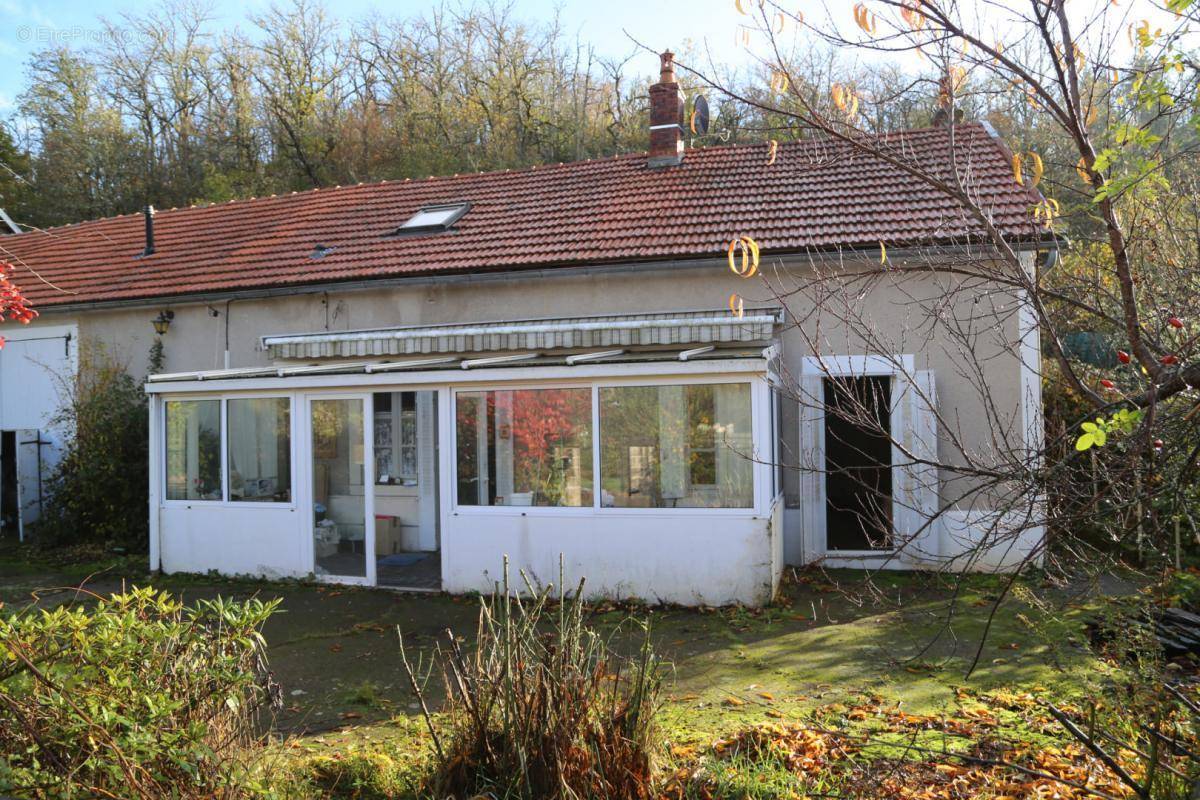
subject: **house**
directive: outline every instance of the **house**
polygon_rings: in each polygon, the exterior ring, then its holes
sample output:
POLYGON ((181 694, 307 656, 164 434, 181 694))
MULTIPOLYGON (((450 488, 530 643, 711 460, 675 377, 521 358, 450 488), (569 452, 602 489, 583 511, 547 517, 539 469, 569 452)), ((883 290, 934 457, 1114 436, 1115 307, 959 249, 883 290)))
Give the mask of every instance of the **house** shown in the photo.
MULTIPOLYGON (((955 202, 916 183, 906 172, 835 141, 685 149, 682 98, 668 53, 652 96, 651 152, 521 170, 361 185, 117 217, 0 238, 0 248, 42 316, 0 352, 0 427, 20 466, 5 463, 4 478, 28 498, 37 471, 28 441, 53 441, 54 373, 71 374, 80 342, 99 341, 137 367, 159 337, 166 367, 145 381, 151 401, 150 567, 164 571, 287 576, 460 592, 492 589, 504 559, 542 583, 585 576, 593 593, 690 604, 761 603, 771 598, 786 563, 925 568, 946 565, 971 546, 987 503, 948 501, 951 477, 898 452, 953 459, 953 445, 936 421, 957 419, 957 436, 984 442, 997 424, 965 389, 952 349, 910 335, 927 321, 912 318, 902 299, 942 279, 934 268, 874 283, 860 298, 879 336, 868 346, 820 315, 729 271, 730 240, 751 235, 760 247, 763 275, 802 275, 825 263, 848 271, 879 263, 881 246, 952 256, 979 232, 955 202), (869 466, 891 500, 881 537, 871 538, 831 498, 856 499, 826 473, 834 417, 780 387, 800 386, 816 399, 852 380, 885 397, 880 422, 905 447, 876 447, 869 466), (740 317, 729 310, 733 291, 746 297, 740 317)), ((1036 196, 1013 180, 1009 153, 985 125, 963 124, 893 134, 895 145, 931 163, 960 158, 969 184, 1032 270, 1042 243, 1029 219, 1036 196)), ((1040 424, 1037 327, 1027 302, 1015 296, 1016 311, 983 321, 1007 343, 983 362, 983 382, 1032 447, 1040 424)), ((1036 549, 1043 532, 1032 523, 1002 549, 972 559, 974 569, 1007 569, 1036 549)))

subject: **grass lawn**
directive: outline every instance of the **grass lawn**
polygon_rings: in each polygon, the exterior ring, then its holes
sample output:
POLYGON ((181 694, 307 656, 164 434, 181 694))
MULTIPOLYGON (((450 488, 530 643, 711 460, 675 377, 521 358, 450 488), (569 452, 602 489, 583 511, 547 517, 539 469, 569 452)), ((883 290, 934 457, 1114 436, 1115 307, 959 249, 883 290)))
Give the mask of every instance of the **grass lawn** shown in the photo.
MULTIPOLYGON (((1109 670, 1083 648, 1082 622, 1089 606, 1059 592, 1037 591, 1056 600, 1055 614, 1047 614, 1019 590, 997 613, 974 674, 964 677, 1003 579, 978 575, 960 587, 952 618, 947 620, 950 586, 935 586, 931 577, 900 574, 875 578, 876 595, 863 591, 861 573, 798 573, 775 606, 759 611, 597 607, 592 622, 610 631, 631 613, 649 617, 659 650, 671 667, 660 724, 673 748, 703 746, 760 721, 798 719, 823 706, 855 702, 866 694, 916 715, 954 707, 962 687, 977 691, 1007 689, 1066 699, 1109 670)), ((188 599, 216 596, 282 598, 282 610, 267 625, 271 662, 287 705, 277 724, 286 739, 284 758, 316 753, 390 752, 403 768, 420 760, 427 738, 398 656, 397 628, 412 647, 425 651, 446 628, 469 638, 474 633, 478 599, 287 583, 261 583, 168 575, 153 582, 188 599)), ((77 595, 66 589, 39 591, 42 587, 69 587, 88 576, 90 590, 103 593, 119 588, 122 581, 144 585, 148 577, 134 559, 97 574, 90 564, 69 568, 15 562, 0 552, 0 600, 11 605, 27 602, 34 591, 46 602, 69 602, 77 595)))

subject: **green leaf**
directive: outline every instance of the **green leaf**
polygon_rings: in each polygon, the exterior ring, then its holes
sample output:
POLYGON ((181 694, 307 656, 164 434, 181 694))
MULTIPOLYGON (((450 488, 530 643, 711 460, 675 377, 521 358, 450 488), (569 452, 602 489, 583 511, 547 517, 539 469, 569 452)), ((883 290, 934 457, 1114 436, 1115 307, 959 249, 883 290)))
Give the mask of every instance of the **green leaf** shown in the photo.
POLYGON ((1115 161, 1119 153, 1116 149, 1110 148, 1106 148, 1098 153, 1094 162, 1094 170, 1097 172, 1103 172, 1109 169, 1115 161))
POLYGON ((1085 451, 1091 448, 1095 442, 1092 434, 1086 432, 1077 439, 1075 446, 1076 451, 1085 451))

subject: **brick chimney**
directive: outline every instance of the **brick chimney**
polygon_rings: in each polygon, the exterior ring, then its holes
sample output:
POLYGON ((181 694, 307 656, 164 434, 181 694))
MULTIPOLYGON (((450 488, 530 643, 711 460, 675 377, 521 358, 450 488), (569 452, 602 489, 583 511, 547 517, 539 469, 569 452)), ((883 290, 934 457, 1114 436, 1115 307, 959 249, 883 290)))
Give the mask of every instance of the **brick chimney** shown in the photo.
POLYGON ((660 81, 650 87, 650 145, 648 166, 652 168, 675 166, 682 163, 684 148, 683 136, 684 110, 684 96, 675 77, 672 52, 666 51, 661 54, 660 81))

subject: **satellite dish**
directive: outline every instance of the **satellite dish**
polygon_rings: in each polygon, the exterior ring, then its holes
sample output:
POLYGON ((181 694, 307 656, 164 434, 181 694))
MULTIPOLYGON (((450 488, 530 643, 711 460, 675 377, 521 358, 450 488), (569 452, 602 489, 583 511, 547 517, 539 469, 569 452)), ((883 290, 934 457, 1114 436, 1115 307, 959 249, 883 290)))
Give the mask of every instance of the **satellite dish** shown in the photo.
POLYGON ((710 115, 709 106, 704 95, 698 95, 693 102, 693 108, 690 120, 690 130, 693 135, 706 135, 709 129, 710 115))

